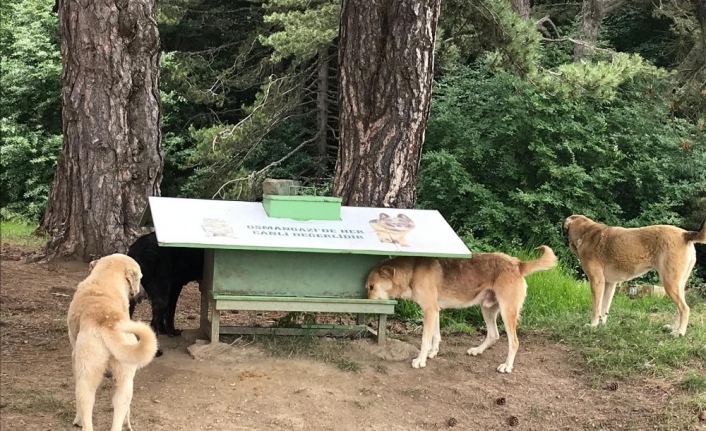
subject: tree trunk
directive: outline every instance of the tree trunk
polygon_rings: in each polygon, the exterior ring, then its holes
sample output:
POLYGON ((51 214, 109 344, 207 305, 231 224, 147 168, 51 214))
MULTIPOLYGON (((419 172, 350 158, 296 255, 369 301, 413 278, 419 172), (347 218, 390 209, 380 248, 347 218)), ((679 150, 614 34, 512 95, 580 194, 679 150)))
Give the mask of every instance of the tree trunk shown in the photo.
MULTIPOLYGON (((583 0, 582 13, 581 39, 585 42, 596 45, 599 29, 604 16, 604 0, 583 0)), ((586 57, 587 47, 581 44, 575 44, 574 49, 574 62, 580 61, 586 57)))
POLYGON ((45 250, 45 259, 64 258, 86 260, 116 252, 125 252, 130 243, 142 232, 138 227, 139 218, 149 195, 158 195, 162 176, 163 158, 160 127, 161 113, 159 90, 159 41, 154 0, 99 0, 93 1, 61 0, 59 10, 62 61, 63 145, 49 199, 48 206, 40 227, 52 236, 45 250))
POLYGON ((327 137, 329 110, 328 100, 329 82, 329 66, 328 47, 319 49, 317 64, 318 72, 317 83, 317 99, 316 103, 317 107, 317 152, 320 159, 321 167, 321 175, 326 169, 328 156, 327 137))
POLYGON ((440 0, 342 0, 339 53, 340 87, 340 143, 334 181, 334 195, 342 197, 344 205, 413 208, 416 198, 416 183, 430 105, 434 58, 434 45, 440 0))
POLYGON ((530 0, 511 0, 511 4, 514 11, 518 13, 523 20, 528 20, 530 17, 530 0))

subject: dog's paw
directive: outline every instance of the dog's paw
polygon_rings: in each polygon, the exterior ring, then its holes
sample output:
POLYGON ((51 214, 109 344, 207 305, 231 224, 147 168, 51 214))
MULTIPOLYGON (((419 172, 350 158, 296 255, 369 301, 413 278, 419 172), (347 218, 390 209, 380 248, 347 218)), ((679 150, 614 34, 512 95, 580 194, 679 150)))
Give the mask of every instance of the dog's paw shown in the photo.
POLYGON ((467 350, 467 354, 469 355, 476 356, 482 354, 484 350, 478 347, 472 347, 467 350))
POLYGON ((415 358, 412 362, 412 367, 416 369, 420 368, 424 368, 426 365, 426 359, 419 358, 415 358))
POLYGON ((497 371, 501 373, 511 373, 513 369, 513 367, 508 365, 505 362, 497 367, 497 371))
POLYGON ((671 333, 672 336, 677 337, 681 337, 685 336, 685 330, 684 333, 680 332, 677 330, 672 330, 671 333))
POLYGON ((79 417, 77 416, 73 421, 72 423, 73 427, 82 428, 83 426, 79 417))
POLYGON ((158 349, 155 355, 155 357, 160 357, 164 354, 163 353, 162 349, 158 349))
POLYGON ((427 357, 430 359, 436 357, 440 349, 436 348, 434 349, 433 349, 429 352, 427 357))
POLYGON ((172 329, 174 330, 167 331, 166 334, 170 337, 176 337, 181 335, 182 334, 182 330, 176 329, 172 329))

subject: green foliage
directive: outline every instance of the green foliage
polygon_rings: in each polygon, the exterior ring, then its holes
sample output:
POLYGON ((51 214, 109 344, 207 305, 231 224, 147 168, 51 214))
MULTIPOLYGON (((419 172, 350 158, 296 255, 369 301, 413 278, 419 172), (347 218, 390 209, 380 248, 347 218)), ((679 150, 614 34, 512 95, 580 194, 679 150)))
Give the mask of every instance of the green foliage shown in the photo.
POLYGON ((0 215, 3 219, 16 218, 38 221, 44 211, 55 169, 57 155, 61 147, 61 135, 49 136, 39 130, 32 130, 26 126, 19 125, 11 120, 3 118, 0 121, 0 134, 3 140, 0 150, 0 215))
POLYGON ((648 72, 656 79, 666 76, 665 72, 658 69, 646 62, 639 55, 633 54, 617 53, 610 56, 610 60, 599 60, 591 62, 573 62, 561 64, 555 71, 545 70, 530 78, 536 82, 540 87, 551 94, 561 97, 580 97, 586 93, 602 99, 611 99, 615 97, 620 85, 648 72))
POLYGON ((58 27, 56 15, 50 13, 53 2, 49 0, 6 0, 0 6, 3 24, 0 33, 0 86, 0 118, 4 118, 29 127, 34 130, 39 126, 49 134, 61 134, 61 59, 59 49, 58 27))
POLYGON ((440 60, 437 61, 443 71, 450 70, 470 59, 474 59, 487 52, 491 52, 491 62, 498 67, 506 67, 522 74, 535 71, 541 36, 536 30, 531 22, 524 21, 512 10, 510 2, 505 0, 447 0, 442 2, 439 23, 439 38, 437 42, 437 49, 440 60))
POLYGON ((590 92, 573 95, 550 92, 508 72, 491 72, 481 66, 475 69, 460 68, 436 84, 419 182, 419 206, 440 210, 458 232, 467 232, 492 244, 531 244, 546 243, 565 251, 559 227, 562 220, 572 213, 582 213, 607 223, 630 225, 657 223, 682 224, 684 207, 695 195, 706 190, 706 138, 693 124, 671 117, 662 95, 663 82, 650 76, 638 76, 616 88, 616 97, 610 100, 590 92))
POLYGON ((61 64, 56 16, 50 13, 52 2, 45 0, 7 0, 0 4, 3 25, 0 31, 0 111, 0 135, 2 139, 0 146, 0 216, 4 219, 17 217, 37 221, 43 212, 54 173, 55 162, 61 145, 61 64))
POLYGON ((275 50, 271 58, 272 61, 280 61, 290 56, 299 62, 307 60, 313 57, 322 49, 326 49, 338 35, 338 28, 340 12, 340 2, 334 1, 313 2, 309 0, 271 0, 263 6, 270 12, 264 18, 264 22, 273 24, 282 29, 266 36, 262 35, 258 38, 263 45, 271 47, 275 50))

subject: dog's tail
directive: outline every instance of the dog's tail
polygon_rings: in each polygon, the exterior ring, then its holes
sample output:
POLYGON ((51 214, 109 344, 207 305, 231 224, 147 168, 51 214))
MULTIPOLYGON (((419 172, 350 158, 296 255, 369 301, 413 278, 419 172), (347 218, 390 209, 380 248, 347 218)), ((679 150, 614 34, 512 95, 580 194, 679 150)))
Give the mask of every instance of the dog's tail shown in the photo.
POLYGON ((684 233, 684 238, 687 243, 706 243, 706 220, 702 225, 700 231, 688 231, 684 233))
POLYGON ((146 323, 129 320, 123 320, 118 323, 114 329, 105 329, 102 334, 104 342, 111 353, 119 362, 130 364, 140 369, 150 363, 155 356, 158 348, 157 338, 153 330, 146 323), (136 335, 140 340, 136 343, 131 343, 127 341, 124 333, 128 333, 136 335))
POLYGON ((543 255, 539 259, 528 261, 520 262, 519 267, 521 274, 525 276, 537 271, 550 269, 555 266, 557 262, 557 258, 552 249, 545 245, 536 248, 543 250, 543 255))

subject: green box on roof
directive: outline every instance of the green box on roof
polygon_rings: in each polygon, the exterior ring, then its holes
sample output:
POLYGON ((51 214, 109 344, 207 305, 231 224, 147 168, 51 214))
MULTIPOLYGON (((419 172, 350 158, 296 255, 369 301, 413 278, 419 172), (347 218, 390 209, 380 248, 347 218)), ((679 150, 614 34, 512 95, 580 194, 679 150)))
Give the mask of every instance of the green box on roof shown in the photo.
POLYGON ((280 195, 263 195, 263 207, 268 216, 272 218, 285 218, 297 220, 341 220, 341 198, 321 196, 310 196, 296 195, 292 196, 280 195))

